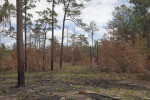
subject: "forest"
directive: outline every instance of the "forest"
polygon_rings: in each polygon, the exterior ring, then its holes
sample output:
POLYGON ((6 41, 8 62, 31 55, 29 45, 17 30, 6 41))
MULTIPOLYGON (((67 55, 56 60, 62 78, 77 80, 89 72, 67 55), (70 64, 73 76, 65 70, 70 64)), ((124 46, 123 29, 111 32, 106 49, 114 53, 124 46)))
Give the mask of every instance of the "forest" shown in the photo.
POLYGON ((0 100, 150 100, 150 0, 0 0, 0 100), (111 15, 107 15, 108 11, 111 15), (90 17, 95 13, 94 17, 90 17), (103 25, 99 25, 104 21, 103 25), (104 20, 108 18, 108 20, 104 20))

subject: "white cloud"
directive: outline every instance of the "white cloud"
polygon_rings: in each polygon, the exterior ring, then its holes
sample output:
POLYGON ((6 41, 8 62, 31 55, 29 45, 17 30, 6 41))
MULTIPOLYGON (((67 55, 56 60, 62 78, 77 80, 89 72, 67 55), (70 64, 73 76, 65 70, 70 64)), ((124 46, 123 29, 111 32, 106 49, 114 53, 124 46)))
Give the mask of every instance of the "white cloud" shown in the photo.
MULTIPOLYGON (((105 28, 102 27, 106 25, 109 20, 112 20, 112 11, 113 11, 115 6, 118 6, 122 4, 122 3, 126 3, 125 0, 93 0, 89 2, 85 2, 86 6, 86 8, 82 10, 82 14, 81 17, 86 24, 89 24, 91 20, 92 22, 93 20, 97 23, 100 30, 94 34, 96 35, 95 38, 96 39, 102 38, 103 34, 107 32, 105 28)), ((33 17, 32 21, 39 18, 38 14, 34 13, 37 11, 41 11, 47 8, 47 7, 51 8, 51 4, 47 3, 46 0, 41 0, 41 2, 36 3, 36 6, 38 6, 34 9, 28 11, 31 13, 32 13, 34 18, 33 17)), ((56 7, 55 9, 58 14, 58 23, 61 27, 62 26, 63 16, 63 6, 61 5, 56 5, 56 7)), ((81 29, 73 25, 73 24, 74 23, 66 21, 66 26, 75 27, 78 34, 86 34, 84 35, 88 36, 88 33, 81 29)), ((55 35, 59 41, 60 43, 61 38, 62 34, 61 36, 62 31, 57 29, 56 31, 55 29, 55 35)), ((15 26, 16 22, 16 18, 11 18, 12 22, 15 26)), ((9 2, 14 4, 15 6, 16 4, 16 0, 9 0, 9 2)), ((51 38, 51 32, 48 32, 48 33, 47 37, 51 38)), ((1 6, 4 2, 4 0, 0 0, 0 4, 1 6)), ((10 41, 7 39, 8 40, 7 42, 4 40, 3 42, 7 43, 11 43, 11 39, 10 41)), ((70 27, 70 31, 71 33, 73 32, 70 27)))
POLYGON ((149 7, 148 12, 150 15, 150 9, 149 7))
POLYGON ((5 43, 6 46, 12 46, 12 44, 16 43, 16 40, 9 37, 4 37, 6 38, 2 38, 1 40, 4 44, 5 43))

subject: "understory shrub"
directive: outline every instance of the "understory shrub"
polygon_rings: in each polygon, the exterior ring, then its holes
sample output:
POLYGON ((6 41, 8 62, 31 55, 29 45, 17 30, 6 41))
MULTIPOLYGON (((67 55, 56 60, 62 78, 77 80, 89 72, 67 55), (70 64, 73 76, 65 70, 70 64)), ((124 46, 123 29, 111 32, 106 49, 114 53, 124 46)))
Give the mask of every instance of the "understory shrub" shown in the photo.
POLYGON ((121 73, 123 72, 138 73, 147 74, 149 73, 147 61, 145 56, 141 55, 137 49, 133 47, 132 43, 131 42, 117 41, 111 41, 103 40, 101 46, 99 46, 99 58, 98 67, 99 71, 112 72, 117 72, 121 73))

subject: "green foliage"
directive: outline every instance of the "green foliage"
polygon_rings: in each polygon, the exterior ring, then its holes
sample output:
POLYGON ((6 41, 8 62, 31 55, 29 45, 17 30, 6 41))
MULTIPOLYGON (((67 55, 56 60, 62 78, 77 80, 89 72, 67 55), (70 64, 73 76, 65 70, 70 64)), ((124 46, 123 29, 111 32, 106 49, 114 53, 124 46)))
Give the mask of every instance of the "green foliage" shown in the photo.
POLYGON ((136 6, 133 7, 134 9, 137 13, 142 13, 140 14, 144 16, 147 15, 150 5, 150 0, 130 0, 128 1, 136 6))
MULTIPOLYGON (((36 7, 35 3, 40 0, 23 0, 23 21, 26 22, 26 29, 31 29, 33 25, 32 21, 31 20, 32 17, 33 19, 33 15, 30 13, 28 11, 35 8, 36 7)), ((25 30, 25 23, 23 25, 25 30)))
POLYGON ((0 23, 4 23, 2 25, 2 27, 6 27, 9 29, 3 28, 2 32, 4 36, 11 36, 11 33, 15 31, 14 28, 15 27, 12 27, 11 23, 11 19, 13 16, 14 18, 16 14, 16 10, 14 5, 9 3, 9 1, 7 0, 5 0, 4 4, 1 6, 0 7, 0 23))
POLYGON ((46 92, 46 95, 51 94, 48 92, 46 92))
POLYGON ((65 90, 61 88, 57 90, 60 92, 64 92, 65 90))
POLYGON ((9 57, 11 54, 12 56, 13 51, 8 48, 10 47, 6 47, 5 44, 2 43, 0 49, 1 55, 0 55, 2 59, 9 57))
POLYGON ((132 7, 134 8, 132 8, 134 12, 137 16, 136 17, 138 18, 135 18, 137 22, 138 25, 139 23, 140 28, 144 31, 143 34, 146 35, 147 29, 147 23, 148 25, 147 21, 148 21, 150 17, 149 14, 150 0, 130 0, 130 3, 135 5, 132 7))
POLYGON ((31 82, 32 85, 34 83, 32 79, 31 82))
POLYGON ((81 15, 81 10, 85 8, 83 2, 83 1, 87 1, 87 2, 91 0, 81 0, 79 3, 78 0, 60 0, 58 1, 64 5, 64 9, 63 7, 64 11, 64 15, 65 13, 67 17, 68 18, 64 20, 68 20, 71 21, 79 27, 84 29, 86 25, 87 24, 83 23, 81 18, 78 17, 81 15))
POLYGON ((147 56, 147 40, 141 36, 137 34, 136 36, 135 45, 136 47, 142 55, 147 56))
POLYGON ((35 93, 39 93, 40 91, 40 89, 36 88, 35 91, 35 93))
POLYGON ((138 20, 140 16, 139 16, 135 13, 134 12, 132 8, 129 8, 124 5, 119 6, 121 7, 116 7, 114 13, 113 11, 113 15, 114 19, 108 23, 108 29, 109 29, 113 30, 113 32, 112 34, 114 35, 115 34, 120 34, 122 38, 126 40, 126 41, 129 40, 133 40, 138 32, 139 35, 141 33, 141 29, 139 24, 137 22, 137 18, 138 20), (116 28, 116 31, 114 31, 115 30, 116 28))
POLYGON ((69 42, 71 43, 72 47, 75 47, 77 38, 76 34, 71 34, 70 36, 71 40, 69 42))
POLYGON ((100 93, 100 91, 98 88, 96 89, 95 90, 96 93, 100 93))
POLYGON ((0 88, 0 94, 4 93, 2 92, 2 88, 0 88))
POLYGON ((72 96, 71 96, 67 99, 70 100, 74 100, 76 99, 72 96))
MULTIPOLYGON (((46 8, 48 9, 38 12, 37 12, 40 18, 36 20, 34 21, 36 21, 35 28, 37 27, 39 31, 43 31, 45 33, 48 31, 52 30, 52 25, 51 27, 52 23, 52 18, 51 20, 52 16, 52 12, 50 8, 46 8)), ((54 13, 54 22, 55 28, 59 28, 59 26, 57 24, 58 20, 55 18, 59 15, 55 12, 54 13)))
POLYGON ((81 85, 73 85, 74 88, 83 88, 83 86, 81 85))
POLYGON ((4 5, 0 7, 0 24, 3 20, 4 23, 4 18, 9 19, 11 18, 9 17, 15 16, 15 6, 12 4, 11 4, 6 0, 4 4, 2 4, 4 5))
POLYGON ((86 31, 91 33, 93 35, 95 34, 93 33, 99 30, 96 22, 95 21, 91 21, 90 24, 86 29, 86 31))
POLYGON ((91 21, 89 25, 89 26, 86 27, 85 31, 89 32, 90 34, 89 35, 92 40, 92 48, 94 44, 93 45, 94 41, 94 35, 96 31, 99 31, 97 24, 95 21, 91 21))
POLYGON ((87 36, 86 38, 85 35, 80 34, 78 37, 78 42, 77 43, 81 46, 88 46, 89 42, 88 44, 87 36))
POLYGON ((71 43, 72 47, 76 47, 74 46, 79 45, 82 47, 85 47, 89 45, 88 40, 88 39, 85 35, 79 34, 81 35, 76 35, 75 33, 70 35, 71 40, 68 41, 71 43))

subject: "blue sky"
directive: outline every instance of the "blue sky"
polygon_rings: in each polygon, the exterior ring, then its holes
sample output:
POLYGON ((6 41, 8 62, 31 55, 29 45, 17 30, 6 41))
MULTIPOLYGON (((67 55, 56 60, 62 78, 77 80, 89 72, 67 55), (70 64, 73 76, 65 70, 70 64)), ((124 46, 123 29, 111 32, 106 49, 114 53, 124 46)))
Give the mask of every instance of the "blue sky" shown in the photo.
MULTIPOLYGON (((113 10, 114 12, 114 7, 120 6, 120 5, 124 4, 129 5, 127 1, 125 0, 93 0, 89 2, 84 4, 87 6, 86 8, 82 10, 81 18, 82 18, 84 23, 88 24, 92 21, 95 21, 97 24, 99 28, 99 31, 95 33, 95 40, 103 37, 104 33, 108 33, 107 32, 105 28, 108 22, 113 19, 112 14, 113 10)), ((36 8, 29 11, 31 14, 32 12, 34 19, 33 17, 32 21, 40 17, 34 12, 37 11, 41 11, 47 8, 47 7, 51 7, 51 4, 49 4, 45 1, 47 0, 41 0, 41 2, 36 4, 37 6, 36 8)), ((89 33, 86 32, 75 25, 74 24, 74 23, 67 21, 65 25, 69 27, 69 32, 72 33, 74 28, 78 34, 85 34, 86 37, 88 37, 88 39, 91 45, 91 40, 88 36, 89 33)), ((63 9, 62 11, 63 6, 61 5, 58 6, 57 5, 55 9, 58 14, 58 25, 62 26, 63 14, 63 9)), ((12 44, 16 42, 17 41, 8 37, 7 38, 3 38, 2 41, 4 43, 11 46, 12 44)), ((55 30, 55 35, 59 41, 60 43, 61 39, 61 30, 57 30, 59 29, 55 30)), ((13 18, 11 20, 14 26, 15 24, 16 26, 16 20, 17 19, 13 18)), ((9 0, 10 3, 16 4, 16 0, 9 0)), ((48 38, 51 38, 51 32, 48 32, 48 38)), ((2 5, 4 1, 5 0, 0 0, 0 5, 2 5)), ((66 40, 65 38, 65 42, 66 44, 66 40)), ((49 42, 46 43, 49 44, 49 42)))

